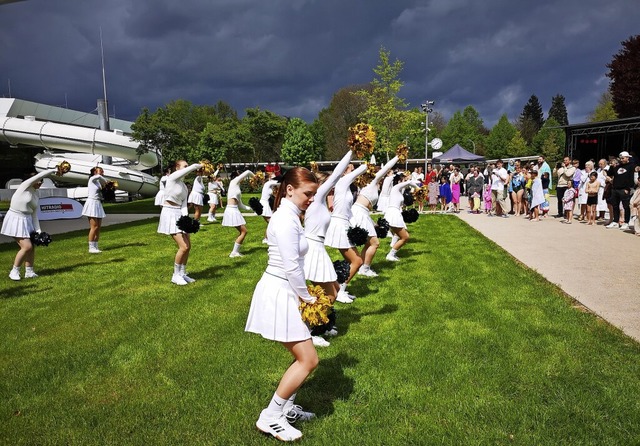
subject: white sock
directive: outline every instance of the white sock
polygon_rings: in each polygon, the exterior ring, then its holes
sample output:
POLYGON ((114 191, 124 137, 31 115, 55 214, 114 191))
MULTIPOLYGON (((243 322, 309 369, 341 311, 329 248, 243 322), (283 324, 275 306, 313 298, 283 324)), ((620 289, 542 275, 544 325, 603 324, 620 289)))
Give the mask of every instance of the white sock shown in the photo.
POLYGON ((393 249, 391 249, 389 254, 392 256, 396 256, 397 252, 397 250, 392 248, 393 249))
POLYGON ((284 403, 283 411, 285 414, 291 409, 294 404, 295 399, 297 394, 295 393, 286 401, 285 405, 284 403))
POLYGON ((346 288, 347 284, 345 283, 341 283, 343 284, 340 284, 339 288, 339 292, 346 292, 346 288))
POLYGON ((234 243, 233 251, 231 252, 234 252, 239 253, 240 251, 240 247, 243 245, 236 243, 234 243))
POLYGON ((399 238, 398 236, 394 234, 392 238, 391 245, 392 246, 393 246, 398 242, 399 238))
POLYGON ((20 266, 13 266, 12 269, 12 271, 16 271, 16 272, 20 273, 20 266))
POLYGON ((25 269, 25 273, 29 274, 33 274, 34 272, 33 267, 30 267, 26 266, 25 269))
POLYGON ((176 263, 175 265, 174 263, 174 275, 181 275, 181 265, 176 263))
POLYGON ((186 275, 186 265, 182 264, 179 264, 179 274, 182 276, 186 275))
POLYGON ((89 246, 89 249, 93 249, 94 247, 95 242, 91 241, 88 242, 89 246))
POLYGON ((282 413, 285 405, 287 403, 287 399, 281 398, 275 392, 266 410, 273 415, 276 416, 282 413))
POLYGON ((364 264, 362 266, 363 271, 365 271, 365 272, 370 270, 370 265, 364 264))

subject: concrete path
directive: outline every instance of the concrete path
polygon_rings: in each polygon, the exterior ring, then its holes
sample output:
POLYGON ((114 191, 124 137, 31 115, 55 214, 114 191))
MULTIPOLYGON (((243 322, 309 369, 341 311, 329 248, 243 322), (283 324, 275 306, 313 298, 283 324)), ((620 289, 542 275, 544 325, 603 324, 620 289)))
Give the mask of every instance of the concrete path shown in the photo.
MULTIPOLYGON (((605 229, 602 223, 592 226, 574 220, 572 224, 562 224, 560 219, 551 217, 539 222, 533 222, 521 217, 488 217, 484 214, 469 214, 465 208, 456 216, 499 245, 517 259, 555 284, 591 311, 620 329, 635 340, 640 341, 640 236, 617 229, 605 229)), ((556 209, 555 201, 551 203, 551 210, 556 209)), ((466 206, 466 199, 461 202, 466 206)))

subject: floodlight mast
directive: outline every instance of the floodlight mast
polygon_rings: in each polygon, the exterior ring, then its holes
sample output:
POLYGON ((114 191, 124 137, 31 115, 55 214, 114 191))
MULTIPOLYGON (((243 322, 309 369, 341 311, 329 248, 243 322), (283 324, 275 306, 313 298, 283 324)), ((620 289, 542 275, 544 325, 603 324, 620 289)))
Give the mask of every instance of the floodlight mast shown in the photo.
POLYGON ((422 111, 425 113, 425 164, 424 171, 425 177, 427 173, 428 155, 428 148, 429 144, 428 139, 429 128, 428 123, 428 114, 434 110, 430 106, 434 105, 436 101, 429 100, 425 100, 425 102, 421 104, 422 111))

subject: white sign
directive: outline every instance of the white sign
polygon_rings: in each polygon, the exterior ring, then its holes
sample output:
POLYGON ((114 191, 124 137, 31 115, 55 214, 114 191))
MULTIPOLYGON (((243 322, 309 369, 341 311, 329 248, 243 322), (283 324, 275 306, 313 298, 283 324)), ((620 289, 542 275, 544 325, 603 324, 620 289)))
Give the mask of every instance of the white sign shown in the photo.
POLYGON ((77 201, 72 199, 61 197, 48 197, 39 199, 38 211, 37 214, 40 221, 64 219, 76 219, 82 216, 83 205, 77 201))

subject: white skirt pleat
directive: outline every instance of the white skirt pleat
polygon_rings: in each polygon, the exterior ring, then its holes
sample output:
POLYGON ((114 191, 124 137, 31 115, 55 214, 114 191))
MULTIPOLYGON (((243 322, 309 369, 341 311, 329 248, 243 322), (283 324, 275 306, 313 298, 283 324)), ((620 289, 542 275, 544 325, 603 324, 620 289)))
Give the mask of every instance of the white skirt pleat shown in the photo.
POLYGON ((344 218, 332 216, 325 237, 324 245, 327 246, 339 249, 346 249, 356 246, 349 241, 347 233, 349 226, 349 221, 344 218))
POLYGON ((386 208, 388 207, 389 201, 390 196, 384 196, 380 195, 378 201, 376 209, 381 212, 385 212, 386 208))
POLYGON ((31 214, 24 215, 26 214, 9 209, 4 218, 0 233, 6 236, 20 238, 29 238, 31 233, 35 231, 33 223, 33 219, 31 214))
POLYGON ((327 252, 323 242, 307 238, 309 247, 304 259, 304 267, 305 279, 317 283, 328 283, 337 281, 337 275, 332 262, 327 252))
POLYGON ((262 216, 265 217, 270 217, 274 214, 273 213, 269 205, 269 201, 267 200, 260 200, 261 205, 262 203, 263 209, 262 216))
POLYGON ((403 219, 400 209, 396 207, 388 206, 385 212, 384 217, 387 221, 391 227, 398 228, 405 228, 406 230, 406 225, 403 219))
POLYGON ((176 224, 178 220, 182 215, 181 208, 177 207, 173 207, 163 206, 160 216, 159 224, 157 232, 163 234, 167 235, 171 235, 184 232, 178 228, 176 224))
POLYGON ((203 206, 203 195, 202 193, 194 192, 193 191, 189 194, 188 199, 188 203, 200 206, 203 206))
POLYGON ((88 198, 85 203, 83 207, 82 215, 84 216, 96 218, 104 218, 106 215, 103 208, 101 200, 99 200, 88 198))
POLYGON ((300 301, 291 287, 288 281, 265 272, 255 288, 252 299, 246 324, 245 331, 259 334, 267 339, 282 342, 292 342, 303 341, 311 337, 309 329, 302 320, 299 308, 300 301))
POLYGON ((221 224, 222 226, 235 227, 241 226, 247 224, 244 218, 240 212, 237 205, 227 205, 223 215, 223 219, 221 224))
POLYGON ((354 204, 352 207, 352 217, 350 221, 352 227, 358 226, 362 228, 366 229, 369 237, 378 237, 375 229, 375 225, 370 215, 369 210, 362 206, 358 204, 354 204))
POLYGON ((219 204, 219 199, 218 194, 214 193, 209 193, 209 205, 213 205, 218 206, 219 204))

